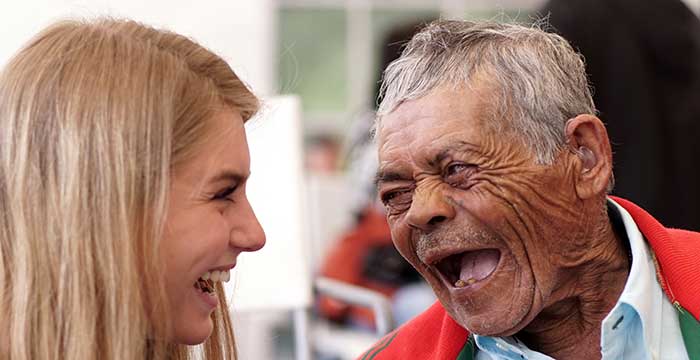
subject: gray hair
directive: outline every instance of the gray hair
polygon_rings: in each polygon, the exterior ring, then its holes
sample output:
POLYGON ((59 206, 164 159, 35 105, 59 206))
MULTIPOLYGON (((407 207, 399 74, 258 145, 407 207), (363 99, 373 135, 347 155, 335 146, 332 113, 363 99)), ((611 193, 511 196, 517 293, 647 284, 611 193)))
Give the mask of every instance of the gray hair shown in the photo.
POLYGON ((475 75, 487 75, 483 78, 496 87, 495 113, 489 124, 496 128, 513 130, 533 153, 540 164, 551 164, 557 154, 565 144, 564 126, 567 120, 581 114, 596 114, 588 83, 583 58, 561 36, 543 31, 537 24, 532 27, 509 24, 439 20, 429 24, 408 43, 400 58, 389 65, 384 74, 377 120, 377 126, 381 122, 381 118, 396 109, 403 101, 420 98, 438 87, 447 85, 458 87, 469 86, 475 75), (508 119, 506 124, 502 119, 508 119))

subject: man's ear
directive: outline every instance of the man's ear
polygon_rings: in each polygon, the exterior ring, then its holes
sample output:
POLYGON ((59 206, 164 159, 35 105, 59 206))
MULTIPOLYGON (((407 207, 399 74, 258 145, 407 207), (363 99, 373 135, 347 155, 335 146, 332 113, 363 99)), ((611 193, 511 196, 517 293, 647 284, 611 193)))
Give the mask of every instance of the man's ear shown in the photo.
POLYGON ((575 156, 575 186, 579 198, 586 199, 606 193, 612 176, 612 153, 606 129, 601 120, 593 115, 583 114, 567 121, 565 129, 567 144, 570 150, 575 156))

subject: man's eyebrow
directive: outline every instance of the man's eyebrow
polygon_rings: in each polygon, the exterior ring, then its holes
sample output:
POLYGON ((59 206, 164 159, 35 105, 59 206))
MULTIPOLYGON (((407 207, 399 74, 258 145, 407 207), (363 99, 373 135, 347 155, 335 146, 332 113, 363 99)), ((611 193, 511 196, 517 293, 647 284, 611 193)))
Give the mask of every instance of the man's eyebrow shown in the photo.
MULTIPOLYGON (((436 167, 445 159, 449 157, 456 152, 468 152, 478 154, 478 147, 477 145, 461 140, 448 145, 433 156, 432 159, 428 160, 428 165, 432 167, 436 167)), ((375 187, 383 182, 402 181, 412 181, 410 177, 406 176, 399 172, 393 171, 386 171, 382 169, 379 169, 374 178, 375 187)))
POLYGON ((230 170, 224 170, 214 175, 208 179, 207 183, 212 184, 214 183, 227 182, 239 183, 245 181, 249 177, 250 173, 241 173, 236 171, 230 170))
POLYGON ((379 169, 375 175, 374 182, 375 186, 377 186, 383 182, 388 182, 404 180, 410 180, 409 178, 397 172, 390 171, 386 171, 379 169))
POLYGON ((438 152, 433 158, 428 161, 428 164, 432 167, 436 167, 444 160, 449 157, 456 152, 466 152, 477 153, 476 147, 474 144, 464 141, 458 141, 452 144, 451 144, 438 152))
POLYGON ((439 164, 444 160, 449 157, 455 150, 454 146, 449 148, 446 148, 437 153, 432 159, 428 161, 428 163, 431 167, 435 167, 439 164))

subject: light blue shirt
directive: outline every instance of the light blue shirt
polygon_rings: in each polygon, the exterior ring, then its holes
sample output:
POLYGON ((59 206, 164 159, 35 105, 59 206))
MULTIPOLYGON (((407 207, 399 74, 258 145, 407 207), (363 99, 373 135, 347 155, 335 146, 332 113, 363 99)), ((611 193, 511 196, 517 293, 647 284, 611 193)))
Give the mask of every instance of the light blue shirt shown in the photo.
MULTIPOLYGON (((621 296, 611 311, 604 319, 601 325, 601 347, 602 359, 654 359, 687 360, 688 358, 679 325, 678 313, 665 295, 656 278, 656 271, 653 258, 647 244, 637 226, 628 212, 612 200, 608 199, 621 216, 628 238, 632 255, 632 263, 630 273, 621 296)), ((508 359, 551 360, 549 356, 529 349, 514 337, 495 338, 475 335, 475 340, 477 347, 476 360, 508 359)))

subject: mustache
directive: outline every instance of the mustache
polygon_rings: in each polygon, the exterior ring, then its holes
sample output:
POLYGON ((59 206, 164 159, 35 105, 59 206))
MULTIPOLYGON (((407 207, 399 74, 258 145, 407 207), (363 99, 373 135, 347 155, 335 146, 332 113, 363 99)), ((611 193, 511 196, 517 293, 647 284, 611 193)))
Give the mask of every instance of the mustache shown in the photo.
POLYGON ((420 259, 424 259, 431 253, 442 249, 465 248, 490 248, 499 242, 499 237, 492 231, 483 227, 470 224, 466 225, 458 225, 453 224, 427 232, 421 232, 416 239, 414 243, 416 253, 420 259))

